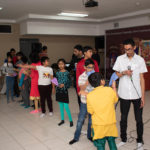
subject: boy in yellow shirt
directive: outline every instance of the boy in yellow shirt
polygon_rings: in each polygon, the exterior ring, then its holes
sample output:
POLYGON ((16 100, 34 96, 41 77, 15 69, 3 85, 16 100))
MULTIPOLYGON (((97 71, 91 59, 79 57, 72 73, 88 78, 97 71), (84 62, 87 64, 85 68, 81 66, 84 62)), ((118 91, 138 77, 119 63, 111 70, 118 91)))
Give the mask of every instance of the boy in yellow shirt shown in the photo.
POLYGON ((104 87, 105 83, 105 82, 99 73, 94 73, 90 75, 88 79, 92 87, 94 87, 94 90, 87 95, 87 111, 91 114, 92 118, 92 122, 93 140, 94 144, 97 148, 97 150, 105 150, 105 144, 107 139, 109 146, 110 150, 117 150, 116 144, 115 142, 115 138, 118 137, 118 133, 116 123, 116 119, 115 108, 114 106, 118 99, 116 91, 116 87, 115 82, 113 82, 112 87, 104 87))

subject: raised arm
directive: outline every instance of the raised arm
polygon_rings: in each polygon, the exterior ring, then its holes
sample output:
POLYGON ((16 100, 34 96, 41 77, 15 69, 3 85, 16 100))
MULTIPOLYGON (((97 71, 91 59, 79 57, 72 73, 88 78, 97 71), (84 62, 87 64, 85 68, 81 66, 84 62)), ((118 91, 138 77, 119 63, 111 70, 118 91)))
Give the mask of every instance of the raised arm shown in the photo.
POLYGON ((112 89, 114 90, 115 94, 114 99, 114 103, 117 103, 118 99, 118 95, 116 87, 116 81, 113 81, 112 84, 112 89))
POLYGON ((36 70, 36 66, 30 65, 26 65, 18 64, 17 66, 21 68, 34 69, 36 70))

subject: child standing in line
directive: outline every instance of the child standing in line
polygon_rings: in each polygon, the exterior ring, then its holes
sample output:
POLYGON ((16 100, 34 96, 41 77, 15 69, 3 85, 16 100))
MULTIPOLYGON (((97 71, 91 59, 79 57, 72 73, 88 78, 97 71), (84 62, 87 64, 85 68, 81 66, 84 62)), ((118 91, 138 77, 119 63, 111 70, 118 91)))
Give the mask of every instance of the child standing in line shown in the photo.
POLYGON ((49 110, 49 115, 51 116, 53 115, 52 98, 51 99, 52 89, 54 92, 54 86, 55 85, 51 84, 51 80, 53 79, 53 71, 51 67, 49 67, 49 58, 47 57, 42 57, 41 60, 41 66, 25 65, 27 66, 19 65, 20 67, 33 69, 38 71, 39 74, 38 85, 40 96, 40 100, 41 104, 42 114, 40 116, 41 118, 45 116, 46 111, 45 106, 45 102, 47 98, 47 103, 49 110))
MULTIPOLYGON (((29 113, 34 114, 35 114, 40 112, 40 108, 39 110, 38 107, 39 109, 38 104, 40 100, 40 95, 38 87, 38 83, 39 75, 37 70, 33 69, 31 69, 31 75, 30 73, 31 83, 30 98, 30 100, 34 102, 35 108, 35 110, 33 110, 29 113)), ((39 56, 40 55, 36 52, 32 52, 29 57, 30 57, 30 59, 32 63, 31 65, 37 67, 35 66, 40 66, 41 64, 39 56)))
MULTIPOLYGON (((29 92, 30 94, 29 88, 30 84, 29 83, 28 77, 29 76, 25 75, 25 71, 28 71, 24 68, 21 68, 19 72, 19 80, 20 78, 19 86, 21 89, 21 93, 23 102, 25 102, 20 106, 24 106, 24 108, 29 108, 30 107, 29 92)), ((23 65, 27 65, 27 62, 28 60, 24 55, 21 59, 23 65)))
POLYGON ((59 68, 59 70, 56 74, 56 79, 57 77, 58 83, 59 84, 56 88, 56 102, 57 100, 60 108, 61 122, 57 125, 61 126, 60 125, 64 124, 64 107, 66 111, 70 122, 70 127, 74 126, 73 125, 72 117, 71 114, 68 103, 69 103, 68 89, 70 86, 70 81, 69 72, 65 70, 65 65, 66 63, 64 59, 59 59, 57 63, 59 68))
MULTIPOLYGON (((78 83, 80 89, 79 93, 80 93, 81 100, 80 109, 78 117, 77 125, 76 126, 76 130, 74 134, 74 138, 68 143, 71 145, 79 141, 79 140, 81 133, 82 127, 84 123, 85 117, 86 119, 87 111, 86 96, 83 94, 81 93, 85 93, 93 90, 93 87, 89 85, 88 81, 88 77, 91 73, 95 72, 94 69, 95 65, 94 67, 94 61, 91 59, 86 59, 85 62, 84 66, 85 72, 84 72, 79 76, 78 83)), ((88 121, 87 138, 91 141, 92 141, 91 134, 91 116, 92 115, 88 114, 88 121)))
POLYGON ((6 88, 7 102, 7 103, 11 102, 9 100, 9 93, 11 90, 11 100, 14 101, 14 82, 15 76, 17 74, 15 74, 13 65, 12 60, 13 60, 11 55, 8 55, 7 58, 7 62, 5 62, 2 68, 3 75, 4 73, 6 76, 6 88))
POLYGON ((113 80, 112 88, 110 87, 104 87, 105 83, 105 81, 101 76, 99 73, 94 73, 90 75, 88 79, 92 87, 94 87, 94 90, 90 92, 87 96, 87 111, 91 114, 92 118, 92 126, 93 140, 94 144, 97 148, 97 150, 105 150, 105 144, 107 140, 109 145, 110 150, 117 150, 116 144, 115 142, 115 138, 118 137, 118 133, 116 123, 115 104, 116 102, 117 104, 118 99, 117 95, 115 82, 113 80))

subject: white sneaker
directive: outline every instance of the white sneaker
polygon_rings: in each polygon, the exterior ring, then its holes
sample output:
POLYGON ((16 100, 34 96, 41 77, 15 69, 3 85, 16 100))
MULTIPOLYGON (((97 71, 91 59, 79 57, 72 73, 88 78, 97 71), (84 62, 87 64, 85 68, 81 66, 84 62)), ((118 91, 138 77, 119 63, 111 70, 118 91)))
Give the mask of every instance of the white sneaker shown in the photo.
POLYGON ((40 115, 40 119, 41 118, 45 117, 45 113, 43 113, 40 115))
POLYGON ((49 116, 53 116, 53 112, 49 112, 49 116))
POLYGON ((137 150, 145 150, 143 148, 143 144, 141 143, 137 143, 137 150))
POLYGON ((117 148, 118 148, 125 145, 127 143, 125 142, 121 142, 117 144, 117 148))

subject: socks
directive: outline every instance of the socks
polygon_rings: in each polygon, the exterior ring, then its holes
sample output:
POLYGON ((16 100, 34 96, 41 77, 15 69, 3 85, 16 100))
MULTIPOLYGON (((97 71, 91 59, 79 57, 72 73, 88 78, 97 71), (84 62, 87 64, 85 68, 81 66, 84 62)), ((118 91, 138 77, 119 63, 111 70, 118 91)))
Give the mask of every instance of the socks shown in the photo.
POLYGON ((62 126, 60 125, 64 124, 64 120, 60 120, 62 121, 59 123, 58 122, 58 126, 62 126))

